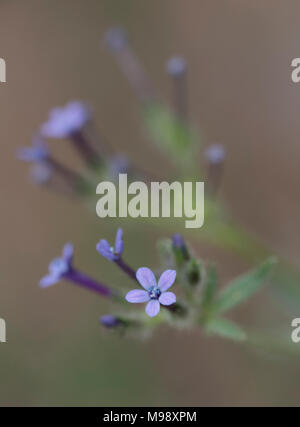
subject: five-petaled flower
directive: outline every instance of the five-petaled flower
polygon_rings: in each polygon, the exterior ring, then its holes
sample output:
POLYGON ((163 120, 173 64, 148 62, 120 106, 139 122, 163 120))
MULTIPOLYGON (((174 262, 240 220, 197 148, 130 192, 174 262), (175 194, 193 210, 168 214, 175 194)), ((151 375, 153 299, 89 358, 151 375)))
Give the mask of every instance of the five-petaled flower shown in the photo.
POLYGON ((58 107, 51 110, 47 121, 41 127, 41 133, 44 137, 57 138, 66 138, 71 136, 81 131, 90 119, 91 115, 89 108, 83 103, 79 101, 70 102, 63 107, 58 107))
POLYGON ((162 273, 157 284, 153 271, 152 272, 149 268, 144 267, 137 269, 136 276, 137 280, 145 290, 138 290, 138 289, 128 292, 125 298, 129 303, 139 303, 148 302, 146 309, 147 316, 154 317, 160 312, 160 304, 168 306, 176 302, 176 295, 172 292, 166 292, 173 284, 176 278, 176 270, 167 270, 162 273))
POLYGON ((117 231, 115 241, 115 245, 114 247, 110 245, 107 241, 103 239, 97 244, 96 248, 98 252, 108 260, 111 261, 117 261, 120 259, 123 252, 124 247, 123 240, 123 231, 120 227, 117 231))
POLYGON ((39 285, 44 288, 55 284, 61 280, 65 276, 69 273, 72 267, 72 263, 74 250, 73 244, 67 243, 64 247, 62 253, 62 257, 57 258, 50 262, 49 267, 49 274, 45 276, 40 280, 39 285))

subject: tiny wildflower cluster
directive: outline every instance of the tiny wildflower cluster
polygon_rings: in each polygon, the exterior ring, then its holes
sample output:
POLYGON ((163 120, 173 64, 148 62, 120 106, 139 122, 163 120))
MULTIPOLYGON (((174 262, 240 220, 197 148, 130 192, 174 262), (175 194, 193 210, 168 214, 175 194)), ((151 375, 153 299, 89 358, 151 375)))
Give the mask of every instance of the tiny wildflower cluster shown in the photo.
MULTIPOLYGON (((74 262, 74 246, 68 242, 63 248, 62 255, 49 263, 49 272, 39 282, 40 287, 47 288, 61 281, 66 281, 96 294, 111 301, 114 305, 113 313, 105 314, 100 318, 101 325, 109 330, 143 334, 164 322, 173 327, 188 328, 201 325, 208 334, 217 334, 231 339, 242 340, 246 337, 244 330, 225 316, 228 311, 246 300, 259 289, 266 279, 274 263, 274 258, 269 258, 251 271, 237 278, 221 289, 215 267, 196 256, 180 233, 176 233, 170 238, 159 241, 158 247, 161 264, 158 269, 137 265, 133 267, 124 260, 125 248, 122 228, 118 228, 113 245, 103 238, 96 244, 96 251, 123 272, 132 283, 112 286, 94 278, 77 268, 74 262)), ((234 250, 238 245, 238 232, 222 218, 222 210, 216 196, 221 184, 225 158, 225 148, 219 144, 209 145, 204 153, 205 171, 201 171, 198 165, 194 131, 189 124, 187 78, 188 68, 186 60, 180 56, 174 56, 167 61, 165 69, 172 83, 173 103, 170 107, 164 105, 123 30, 114 27, 107 32, 104 43, 133 89, 141 106, 143 123, 149 137, 160 151, 178 170, 178 180, 182 180, 193 171, 206 176, 206 183, 209 190, 206 204, 208 224, 205 238, 214 243, 219 242, 222 247, 231 242, 234 250), (233 239, 227 238, 232 231, 233 239)), ((62 194, 72 195, 85 202, 95 195, 95 184, 101 179, 117 180, 119 173, 126 173, 132 181, 136 176, 149 180, 152 176, 134 165, 126 155, 114 152, 109 146, 102 144, 102 135, 97 133, 94 126, 92 109, 82 101, 71 101, 64 106, 53 108, 47 118, 34 135, 31 146, 20 149, 17 154, 19 160, 31 164, 31 176, 36 183, 62 194), (51 152, 52 139, 57 140, 68 140, 82 161, 83 168, 79 171, 58 160, 51 152)), ((163 224, 164 232, 169 228, 176 229, 170 222, 163 224)), ((242 234, 240 247, 245 248, 245 239, 242 234)), ((149 264, 145 258, 144 266, 149 264)), ((163 225, 158 221, 158 227, 163 225)))

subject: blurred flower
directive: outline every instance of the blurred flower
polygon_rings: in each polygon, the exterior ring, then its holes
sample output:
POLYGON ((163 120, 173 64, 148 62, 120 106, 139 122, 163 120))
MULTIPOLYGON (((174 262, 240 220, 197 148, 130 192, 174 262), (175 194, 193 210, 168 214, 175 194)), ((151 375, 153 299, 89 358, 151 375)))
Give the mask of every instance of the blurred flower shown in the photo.
POLYGON ((69 137, 81 131, 90 119, 91 115, 90 111, 86 105, 82 102, 78 101, 70 102, 63 107, 58 107, 51 110, 49 116, 48 121, 41 125, 41 134, 46 137, 55 138, 64 138, 69 137))
POLYGON ((104 40, 105 45, 114 57, 124 75, 142 103, 152 102, 156 96, 152 86, 152 83, 147 75, 129 41, 126 32, 120 28, 111 28, 106 33, 104 40))
POLYGON ((225 159, 225 148, 220 144, 213 144, 207 148, 205 152, 205 156, 207 161, 212 164, 216 164, 223 163, 223 162, 225 159))
POLYGON ((186 62, 184 58, 179 56, 174 56, 168 60, 166 66, 167 72, 171 75, 175 77, 183 74, 184 73, 185 73, 187 67, 186 62))
POLYGON ((64 246, 62 253, 62 257, 57 258, 50 262, 49 267, 49 274, 43 277, 39 283, 40 286, 44 288, 55 284, 68 274, 66 273, 70 272, 72 260, 73 258, 74 248, 72 244, 69 243, 64 246))
POLYGON ((208 163, 208 168, 206 181, 208 186, 208 192, 211 196, 215 196, 220 187, 221 182, 223 173, 225 156, 225 148, 220 144, 213 144, 207 148, 205 152, 205 157, 208 163))
POLYGON ((144 267, 137 269, 136 276, 137 280, 145 290, 133 290, 127 293, 125 299, 131 303, 139 303, 148 302, 146 309, 147 316, 154 317, 160 312, 160 304, 168 306, 176 302, 176 295, 172 292, 166 292, 174 283, 176 276, 176 270, 167 270, 163 272, 157 284, 156 279, 152 271, 149 268, 144 267))
POLYGON ((127 45, 128 41, 127 33, 121 28, 115 27, 117 28, 111 28, 107 31, 105 35, 104 42, 108 48, 112 50, 113 51, 117 51, 121 50, 127 45))
POLYGON ((45 288, 57 283, 62 279, 68 280, 75 284, 98 293, 103 296, 110 297, 117 297, 117 294, 114 292, 107 286, 97 281, 82 273, 73 267, 72 263, 73 259, 74 248, 72 244, 69 243, 64 246, 62 253, 62 257, 57 258, 50 262, 49 267, 49 274, 43 277, 39 283, 41 287, 45 288))
POLYGON ((98 252, 108 260, 111 261, 117 261, 120 259, 124 249, 123 238, 123 231, 120 227, 117 231, 115 241, 115 246, 110 246, 110 245, 107 241, 103 239, 97 244, 96 248, 98 252))
POLYGON ((32 146, 19 149, 17 153, 17 156, 19 160, 27 162, 39 162, 48 160, 49 156, 49 151, 47 146, 45 142, 39 137, 35 137, 32 142, 32 146))
POLYGON ((112 181, 119 179, 119 174, 128 173, 130 165, 129 159, 124 155, 116 155, 109 160, 108 170, 108 174, 112 181))
POLYGON ((52 178, 54 170, 50 163, 49 164, 45 162, 40 162, 33 165, 31 171, 31 177, 32 179, 36 184, 43 185, 47 184, 52 178))
POLYGON ((101 324, 106 327, 109 328, 114 328, 121 325, 123 322, 117 317, 113 315, 108 314, 103 316, 99 319, 101 324))

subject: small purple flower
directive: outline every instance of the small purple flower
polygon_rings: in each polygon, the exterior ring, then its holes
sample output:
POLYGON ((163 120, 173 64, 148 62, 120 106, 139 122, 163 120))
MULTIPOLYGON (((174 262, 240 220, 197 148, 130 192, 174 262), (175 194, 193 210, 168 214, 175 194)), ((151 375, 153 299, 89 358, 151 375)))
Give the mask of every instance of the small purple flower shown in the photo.
POLYGON ((223 163, 225 159, 225 148, 220 144, 213 144, 207 148, 205 152, 205 156, 208 162, 213 165, 223 163))
POLYGON ((49 267, 49 274, 43 277, 39 283, 40 286, 44 288, 55 284, 61 280, 65 276, 70 272, 72 268, 72 264, 74 249, 73 244, 67 243, 64 247, 62 253, 62 257, 57 258, 50 262, 49 267))
POLYGON ((116 261, 120 260, 122 254, 124 249, 123 238, 123 231, 120 227, 117 231, 115 241, 115 245, 113 248, 106 240, 102 239, 97 245, 96 248, 98 252, 108 260, 111 261, 116 261))
POLYGON ((47 146, 44 141, 40 138, 39 137, 35 137, 32 142, 32 146, 19 149, 17 155, 20 161, 21 160, 27 162, 32 162, 30 163, 37 162, 35 163, 42 162, 48 160, 49 156, 49 151, 47 146))
POLYGON ((148 316, 153 317, 159 313, 160 309, 160 304, 168 306, 176 302, 176 295, 172 292, 166 292, 173 284, 176 278, 176 270, 167 270, 163 272, 159 279, 158 284, 152 271, 149 268, 143 267, 137 270, 136 275, 137 280, 145 290, 138 290, 138 289, 128 292, 125 298, 129 303, 138 303, 149 302, 146 306, 146 312, 148 316))
POLYGON ((63 107, 58 107, 51 110, 49 116, 48 121, 44 123, 41 127, 41 134, 46 137, 55 138, 66 138, 71 136, 76 133, 80 132, 90 119, 91 113, 87 106, 83 103, 79 101, 70 102, 63 107))

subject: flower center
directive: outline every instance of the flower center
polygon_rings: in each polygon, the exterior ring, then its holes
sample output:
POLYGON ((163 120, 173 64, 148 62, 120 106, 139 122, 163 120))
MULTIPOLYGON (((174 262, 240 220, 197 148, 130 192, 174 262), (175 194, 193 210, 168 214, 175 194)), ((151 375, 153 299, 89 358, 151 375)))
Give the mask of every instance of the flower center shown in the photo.
POLYGON ((158 299, 161 294, 161 292, 159 288, 157 287, 153 287, 151 288, 150 288, 148 292, 151 299, 158 299))

